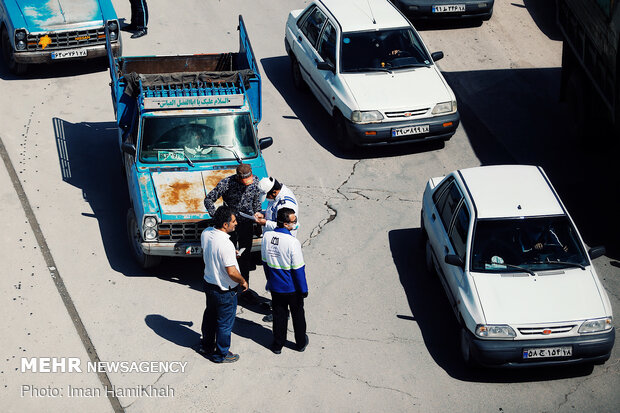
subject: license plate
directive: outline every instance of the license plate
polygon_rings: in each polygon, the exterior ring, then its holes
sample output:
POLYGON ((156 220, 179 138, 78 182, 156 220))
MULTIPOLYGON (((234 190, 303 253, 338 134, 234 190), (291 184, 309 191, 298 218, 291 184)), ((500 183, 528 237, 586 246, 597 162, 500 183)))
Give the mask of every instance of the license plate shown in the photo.
POLYGON ((62 50, 60 51, 52 52, 51 57, 53 60, 60 59, 80 57, 86 57, 87 53, 86 49, 71 49, 69 50, 62 50))
POLYGON ((199 246, 187 246, 185 249, 185 254, 188 255, 198 255, 202 254, 202 248, 199 246))
POLYGON ((438 5, 432 6, 432 11, 433 13, 454 12, 465 12, 465 5, 463 4, 455 4, 453 5, 438 5))
POLYGON ((537 348, 529 349, 523 349, 523 359, 540 358, 546 358, 565 357, 572 356, 572 346, 564 346, 560 347, 537 348))
POLYGON ((419 126, 415 126, 393 129, 392 130, 392 137, 396 137, 409 135, 413 135, 427 133, 429 132, 429 125, 421 125, 419 126))

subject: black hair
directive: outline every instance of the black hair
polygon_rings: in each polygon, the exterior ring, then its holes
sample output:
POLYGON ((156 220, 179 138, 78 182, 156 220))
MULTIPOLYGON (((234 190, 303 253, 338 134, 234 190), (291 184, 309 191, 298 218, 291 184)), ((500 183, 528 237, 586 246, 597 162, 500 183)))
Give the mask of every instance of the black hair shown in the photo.
POLYGON ((213 216, 213 224, 216 229, 222 229, 225 222, 226 223, 230 223, 232 217, 235 213, 235 210, 227 206, 219 206, 216 210, 213 216))
POLYGON ((295 212, 292 208, 282 207, 284 208, 280 208, 277 212, 277 227, 282 228, 284 228, 283 227, 285 223, 289 223, 290 219, 290 215, 295 214, 295 212))

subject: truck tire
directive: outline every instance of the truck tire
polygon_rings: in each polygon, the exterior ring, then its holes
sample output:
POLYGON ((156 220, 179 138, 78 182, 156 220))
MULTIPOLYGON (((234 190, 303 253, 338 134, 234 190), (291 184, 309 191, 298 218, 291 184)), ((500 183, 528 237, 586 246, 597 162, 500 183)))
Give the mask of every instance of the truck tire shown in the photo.
POLYGON ((160 256, 149 255, 144 253, 140 245, 142 239, 136 219, 134 210, 130 207, 127 212, 127 232, 131 250, 134 258, 141 268, 146 269, 152 268, 160 264, 162 257, 160 256))
POLYGON ((6 28, 2 29, 1 39, 2 53, 4 61, 8 68, 10 72, 16 75, 22 75, 26 73, 27 69, 27 65, 25 64, 16 62, 14 56, 14 50, 10 42, 6 28))
POLYGON ((296 89, 300 91, 307 91, 307 85, 302 76, 301 71, 300 65, 296 58, 293 55, 291 58, 291 72, 293 83, 296 89))

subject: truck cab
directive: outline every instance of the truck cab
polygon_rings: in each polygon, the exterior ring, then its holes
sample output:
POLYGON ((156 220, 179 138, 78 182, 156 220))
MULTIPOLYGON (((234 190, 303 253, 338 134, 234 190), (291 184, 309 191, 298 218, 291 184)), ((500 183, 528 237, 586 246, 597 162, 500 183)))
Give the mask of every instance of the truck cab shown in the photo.
MULTIPOLYGON (((202 230, 212 223, 204 204, 204 197, 221 179, 233 174, 238 164, 245 163, 251 166, 254 174, 259 178, 268 176, 261 150, 272 144, 272 138, 258 138, 258 124, 261 118, 261 78, 242 19, 239 15, 239 52, 212 54, 165 56, 116 57, 109 55, 112 81, 112 97, 115 108, 122 162, 128 185, 131 207, 127 213, 127 229, 134 256, 142 267, 147 268, 158 264, 162 256, 201 256, 200 237, 202 230)), ((253 250, 260 247, 260 239, 256 238, 253 250)))

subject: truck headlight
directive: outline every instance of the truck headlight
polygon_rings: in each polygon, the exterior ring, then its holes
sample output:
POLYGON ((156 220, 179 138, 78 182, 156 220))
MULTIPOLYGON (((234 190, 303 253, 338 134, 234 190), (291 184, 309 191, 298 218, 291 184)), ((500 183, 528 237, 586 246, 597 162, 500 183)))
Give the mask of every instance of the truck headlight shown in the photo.
POLYGON ((16 42, 16 50, 25 50, 26 48, 26 42, 24 40, 20 40, 16 42))
POLYGON ((155 240, 157 237, 157 232, 155 229, 151 228, 144 230, 144 236, 145 240, 150 241, 155 240))
POLYGON ((26 41, 27 37, 27 33, 22 29, 15 31, 15 49, 18 50, 26 50, 27 46, 26 41))
POLYGON ((157 224, 157 220, 155 217, 151 216, 146 216, 144 219, 144 226, 148 228, 154 228, 157 224))
POLYGON ((376 111, 353 111, 351 117, 352 122, 359 123, 366 123, 377 122, 382 121, 384 117, 380 112, 375 110, 376 111))
POLYGON ((114 21, 109 21, 107 24, 110 40, 117 40, 118 38, 118 31, 119 27, 117 22, 113 20, 114 21))
POLYGON ((594 319, 590 320, 586 320, 580 327, 578 331, 581 334, 594 333, 611 330, 612 326, 612 320, 611 316, 606 318, 594 319))
POLYGON ((447 102, 444 102, 436 104, 432 111, 432 115, 448 113, 452 113, 456 112, 457 108, 457 104, 456 101, 451 101, 447 102))
POLYGON ((516 337, 516 333, 510 326, 506 325, 477 325, 475 333, 476 333, 476 336, 483 338, 512 338, 516 337))
POLYGON ((16 31, 15 35, 15 39, 19 41, 20 40, 25 40, 26 38, 26 33, 24 31, 20 30, 21 31, 16 31))

